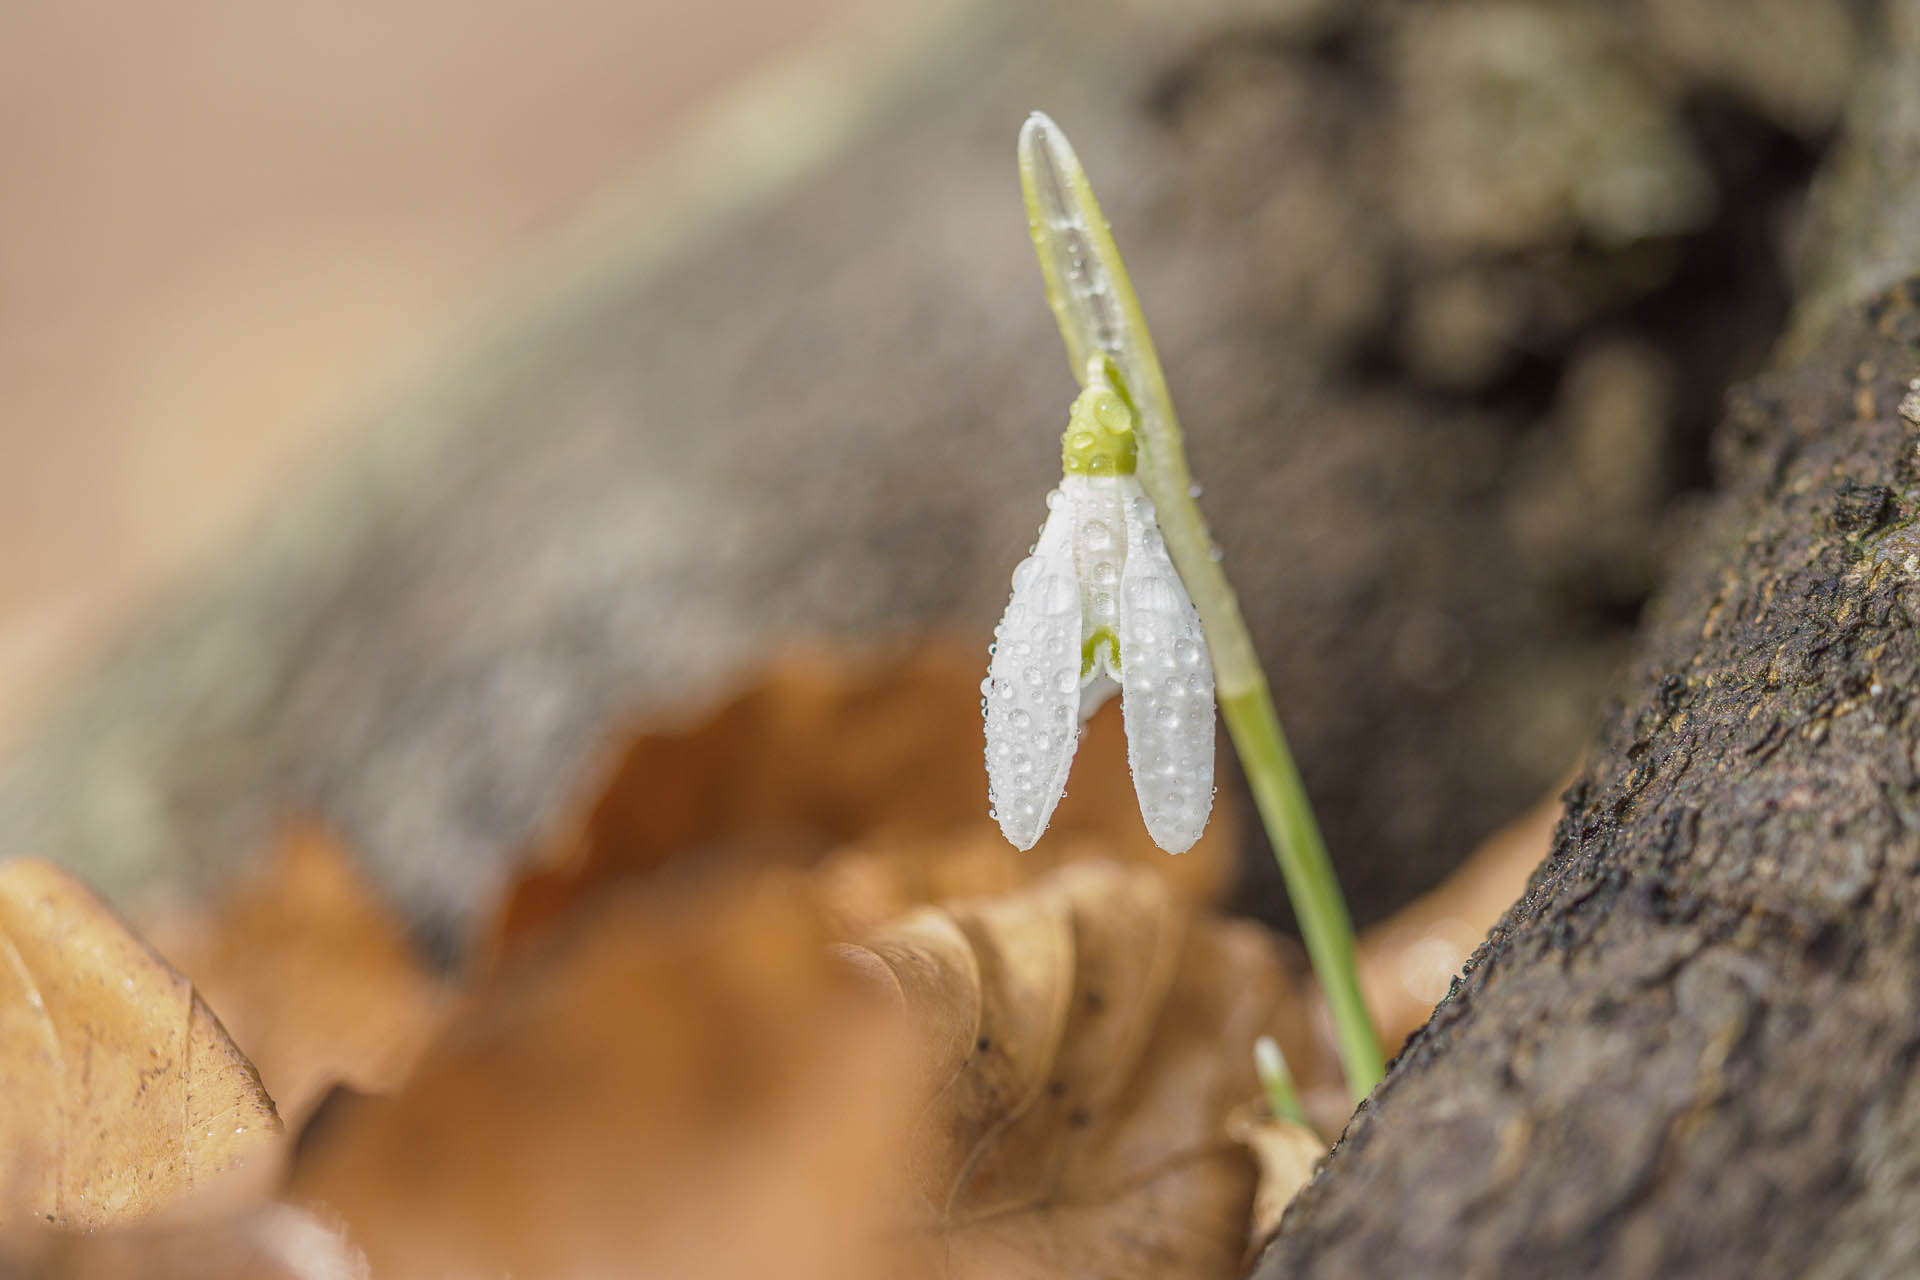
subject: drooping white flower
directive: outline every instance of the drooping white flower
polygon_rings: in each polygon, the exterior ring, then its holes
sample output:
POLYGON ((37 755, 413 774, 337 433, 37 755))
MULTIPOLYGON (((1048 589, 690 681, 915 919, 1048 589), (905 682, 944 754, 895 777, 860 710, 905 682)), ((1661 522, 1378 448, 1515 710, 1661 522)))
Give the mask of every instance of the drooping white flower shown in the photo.
POLYGON ((1076 400, 1063 441, 1064 480, 1048 498, 1049 513, 1032 554, 1014 570, 1011 599, 998 629, 983 693, 990 802, 1004 835, 1019 849, 1031 848, 1045 829, 1064 789, 1082 724, 1117 689, 1121 692, 1130 766, 1146 827, 1158 846, 1175 854, 1196 842, 1209 816, 1213 792, 1214 676, 1198 615, 1164 545, 1153 509, 1137 478, 1133 411, 1112 387, 1095 378, 1076 400))

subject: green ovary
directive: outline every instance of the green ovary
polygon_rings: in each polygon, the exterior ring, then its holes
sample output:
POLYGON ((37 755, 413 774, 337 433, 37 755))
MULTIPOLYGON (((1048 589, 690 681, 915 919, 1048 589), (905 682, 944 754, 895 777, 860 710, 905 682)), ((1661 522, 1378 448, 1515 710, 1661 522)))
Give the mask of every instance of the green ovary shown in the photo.
POLYGON ((1091 476, 1134 475, 1136 468, 1136 441, 1133 429, 1133 415, 1119 395, 1110 388, 1096 384, 1084 389, 1071 406, 1069 424, 1063 436, 1063 469, 1066 474, 1091 476))

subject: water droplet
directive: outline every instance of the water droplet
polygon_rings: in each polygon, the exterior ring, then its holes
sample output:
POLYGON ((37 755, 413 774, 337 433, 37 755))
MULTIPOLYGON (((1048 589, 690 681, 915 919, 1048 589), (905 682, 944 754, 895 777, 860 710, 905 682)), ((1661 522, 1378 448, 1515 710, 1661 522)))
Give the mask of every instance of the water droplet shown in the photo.
POLYGON ((1177 726, 1180 720, 1179 710, 1170 705, 1162 705, 1155 713, 1155 722, 1164 729, 1171 729, 1177 726))
POLYGON ((1103 521, 1094 520, 1087 523, 1082 531, 1085 544, 1088 549, 1098 552, 1110 549, 1113 545, 1112 529, 1103 521))
POLYGON ((1025 682, 1031 687, 1038 689, 1044 684, 1044 676, 1041 670, 1036 666, 1029 665, 1023 669, 1022 676, 1025 682))
POLYGON ((1117 584, 1119 577, 1118 568, 1110 561, 1103 560, 1094 566, 1091 573, 1092 580, 1096 586, 1110 588, 1117 584))
POLYGON ((1095 441, 1092 433, 1084 431, 1072 432, 1068 441, 1068 447, 1075 451, 1084 451, 1090 449, 1095 441))
POLYGON ((1115 459, 1111 454, 1101 453, 1092 456, 1088 463, 1088 471, 1091 476, 1109 476, 1115 474, 1116 470, 1115 459))
POLYGON ((1067 500, 1064 494, 1060 489, 1056 488, 1048 493, 1045 500, 1047 507, 1051 510, 1058 510, 1067 500))
POLYGON ((1030 714, 1022 709, 1016 709, 1010 713, 1009 722, 1015 730, 1024 732, 1031 727, 1032 719, 1030 714))
POLYGON ((1073 692, 1078 686, 1078 678, 1076 673, 1069 671, 1063 671, 1056 677, 1055 687, 1058 692, 1064 694, 1073 692))
POLYGON ((1203 493, 1203 487, 1201 483, 1195 481, 1190 483, 1187 491, 1190 498, 1199 499, 1203 493))
POLYGON ((1222 561, 1224 557, 1224 550, 1216 543, 1212 543, 1209 548, 1209 553, 1210 559, 1217 563, 1222 561))
MULTIPOLYGON (((1174 644, 1174 654, 1180 665, 1191 667, 1197 665, 1201 656, 1199 646, 1191 640, 1182 638, 1174 644)), ((1016 652, 1021 652, 1017 647, 1016 652)))

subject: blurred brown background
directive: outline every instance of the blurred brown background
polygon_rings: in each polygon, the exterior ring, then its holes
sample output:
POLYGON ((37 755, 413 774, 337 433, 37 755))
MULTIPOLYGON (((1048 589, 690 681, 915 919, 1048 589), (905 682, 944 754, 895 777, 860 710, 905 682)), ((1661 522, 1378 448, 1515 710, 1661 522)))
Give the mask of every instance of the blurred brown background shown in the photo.
POLYGON ((47 694, 140 600, 257 510, 280 479, 322 450, 356 405, 404 372, 517 261, 606 189, 626 182, 701 103, 849 19, 864 0, 391 0, 331 5, 192 0, 157 7, 116 0, 33 0, 0 10, 0 423, 0 531, 0 743, 12 738, 47 694))

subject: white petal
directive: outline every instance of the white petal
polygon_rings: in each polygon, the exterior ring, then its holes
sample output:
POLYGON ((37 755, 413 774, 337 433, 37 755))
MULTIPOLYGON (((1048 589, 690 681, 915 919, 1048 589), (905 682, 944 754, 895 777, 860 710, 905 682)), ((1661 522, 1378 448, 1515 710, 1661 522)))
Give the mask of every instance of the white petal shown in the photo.
POLYGON ((1083 725, 1108 701, 1120 691, 1120 684, 1101 668, 1102 664, 1089 676, 1083 677, 1084 681, 1080 694, 1078 720, 1083 725))
MULTIPOLYGON (((1117 643, 1119 627, 1119 594, 1127 545, 1126 522, 1126 500, 1140 489, 1132 477, 1069 475, 1064 478, 1059 489, 1074 511, 1074 556, 1082 600, 1082 642, 1103 632, 1117 643)), ((1112 665, 1112 643, 1096 643, 1092 675, 1118 675, 1117 665, 1112 665)))
POLYGON ((1012 596, 999 628, 984 690, 986 754, 990 804, 1006 838, 1025 851, 1037 841, 1062 795, 1078 740, 1081 654, 1081 594, 1074 563, 1075 506, 1061 495, 1051 495, 1050 512, 1034 552, 1014 571, 1012 596))
POLYGON ((1183 852, 1196 841, 1206 825, 1212 802, 1215 721, 1213 671, 1197 613, 1166 551, 1149 500, 1135 488, 1127 504, 1127 552, 1122 574, 1120 612, 1121 681, 1130 766, 1145 823, 1156 844, 1170 853, 1183 852))

